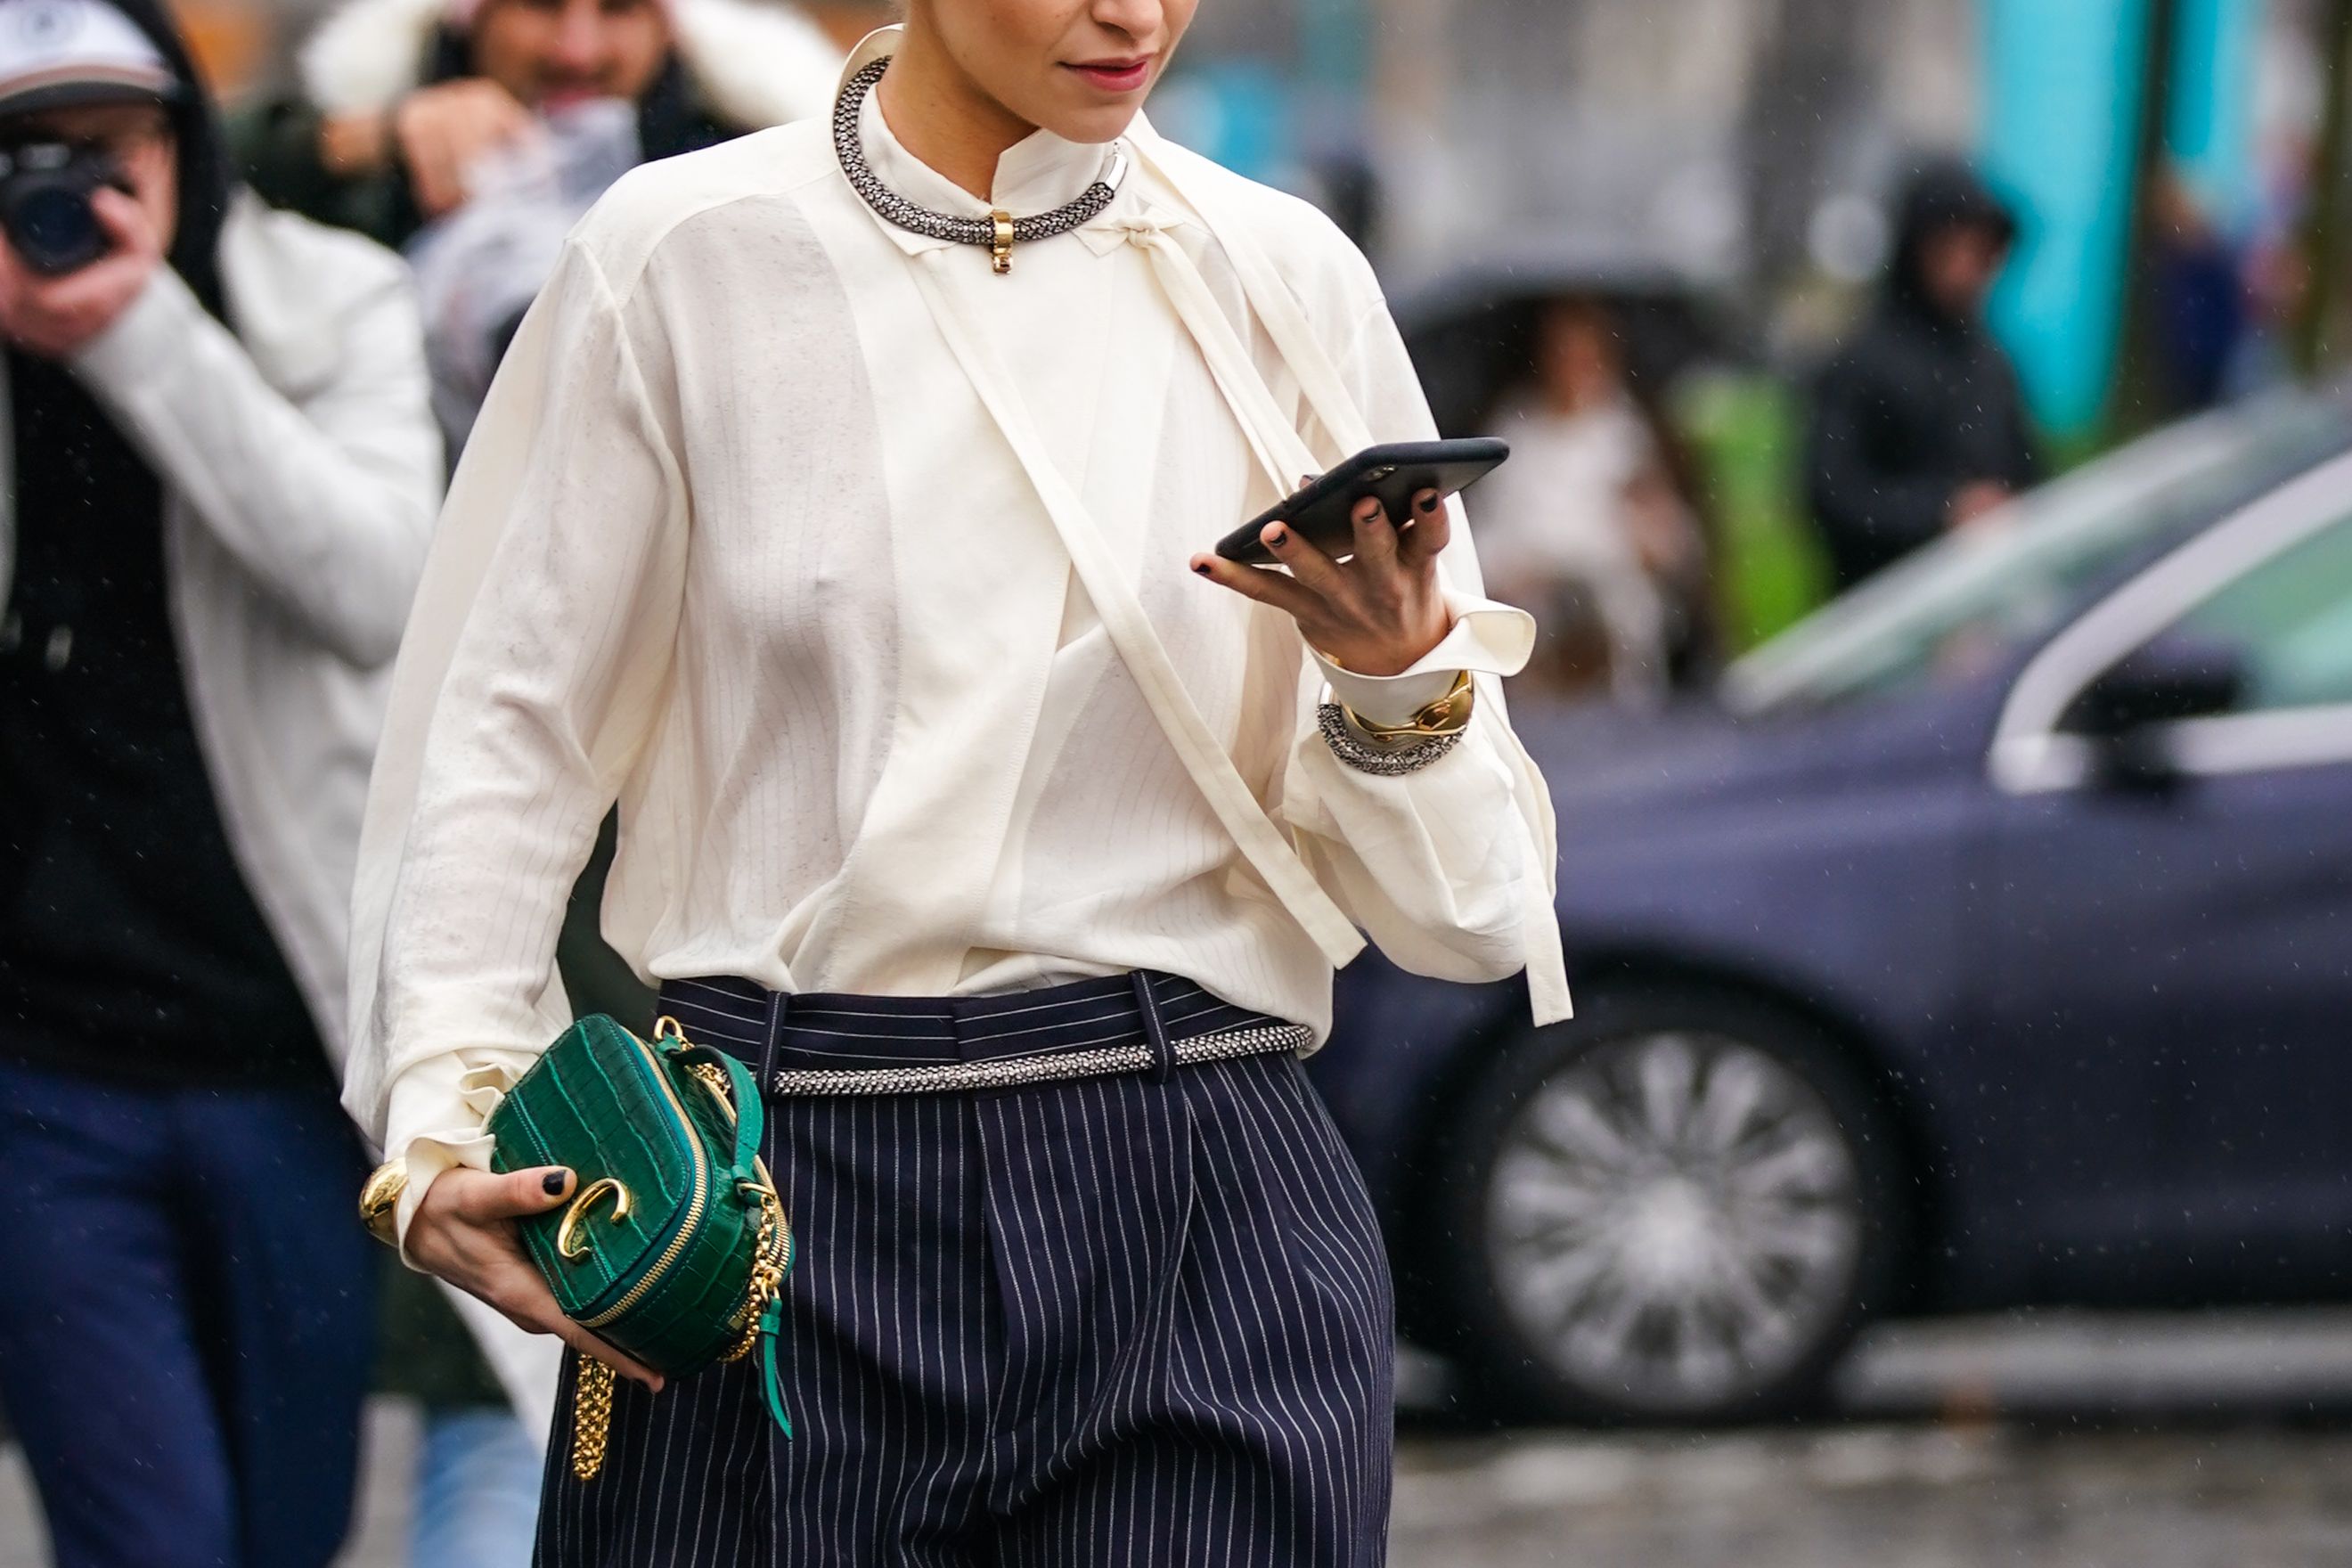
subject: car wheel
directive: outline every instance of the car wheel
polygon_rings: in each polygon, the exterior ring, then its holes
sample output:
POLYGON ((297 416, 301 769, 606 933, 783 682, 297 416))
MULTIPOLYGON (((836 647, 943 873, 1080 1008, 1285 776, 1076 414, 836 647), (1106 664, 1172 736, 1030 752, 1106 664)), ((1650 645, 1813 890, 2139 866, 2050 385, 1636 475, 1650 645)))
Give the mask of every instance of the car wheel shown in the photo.
POLYGON ((1456 1119, 1438 1195, 1463 1362, 1488 1392, 1553 1416, 1601 1421, 1705 1422, 1782 1415, 1807 1403, 1894 1279, 1906 1231, 1901 1163, 1889 1114, 1832 1043, 1805 1023, 1769 1009, 1718 997, 1649 994, 1593 998, 1578 1020, 1530 1035, 1506 1052, 1471 1089, 1456 1119))

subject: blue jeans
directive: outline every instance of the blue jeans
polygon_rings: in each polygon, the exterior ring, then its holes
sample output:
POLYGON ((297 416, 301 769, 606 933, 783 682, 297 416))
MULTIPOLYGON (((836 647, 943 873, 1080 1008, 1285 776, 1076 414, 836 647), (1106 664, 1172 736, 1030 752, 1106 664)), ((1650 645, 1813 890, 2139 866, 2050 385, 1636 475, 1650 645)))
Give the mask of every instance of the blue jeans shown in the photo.
POLYGON ((329 1086, 232 1090, 136 1088, 0 1060, 0 1399, 23 1442, 61 1568, 324 1568, 347 1532, 354 1486, 359 1418, 373 1343, 375 1258, 352 1211, 365 1159, 329 1086))
POLYGON ((409 1568, 525 1568, 530 1560, 542 1478, 543 1449, 514 1415, 503 1407, 427 1410, 418 1460, 408 1552, 409 1568))

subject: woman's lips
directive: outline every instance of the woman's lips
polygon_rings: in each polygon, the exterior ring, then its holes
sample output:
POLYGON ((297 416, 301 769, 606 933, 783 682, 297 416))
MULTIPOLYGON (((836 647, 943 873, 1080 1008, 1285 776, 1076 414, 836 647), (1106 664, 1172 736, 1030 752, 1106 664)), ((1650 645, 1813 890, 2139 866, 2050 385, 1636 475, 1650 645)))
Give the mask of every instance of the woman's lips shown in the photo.
POLYGON ((1068 68, 1097 87, 1112 93, 1121 93, 1134 90, 1145 85, 1150 74, 1150 59, 1146 58, 1124 62, 1093 62, 1072 65, 1068 68))

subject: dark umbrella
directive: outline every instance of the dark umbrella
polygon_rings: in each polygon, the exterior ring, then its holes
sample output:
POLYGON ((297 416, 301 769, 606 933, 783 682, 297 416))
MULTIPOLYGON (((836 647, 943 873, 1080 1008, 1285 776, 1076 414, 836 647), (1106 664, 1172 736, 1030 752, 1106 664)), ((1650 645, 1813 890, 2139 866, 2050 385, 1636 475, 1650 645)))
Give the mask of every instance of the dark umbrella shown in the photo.
POLYGON ((1707 292, 1663 263, 1553 253, 1491 258, 1468 264, 1401 291, 1393 310, 1441 431, 1450 437, 1483 433, 1503 396, 1532 374, 1538 316, 1545 304, 1566 297, 1604 305, 1615 325, 1632 389, 1646 402, 1657 402, 1681 374, 1699 363, 1743 358, 1721 309, 1707 292))
MULTIPOLYGON (((1744 361, 1725 312, 1708 291, 1675 268, 1644 260, 1572 254, 1555 247, 1534 255, 1489 257, 1397 292, 1396 318, 1440 430, 1451 437, 1491 431, 1498 404, 1533 374, 1539 319, 1545 305, 1566 299, 1602 306, 1617 338, 1629 395, 1643 414, 1673 487, 1690 508, 1712 555, 1717 545, 1711 498, 1685 440, 1664 409, 1675 380, 1698 363, 1744 361)), ((1720 638, 1712 604, 1702 595, 1690 605, 1691 625, 1675 656, 1676 680, 1687 680, 1713 664, 1720 638)))

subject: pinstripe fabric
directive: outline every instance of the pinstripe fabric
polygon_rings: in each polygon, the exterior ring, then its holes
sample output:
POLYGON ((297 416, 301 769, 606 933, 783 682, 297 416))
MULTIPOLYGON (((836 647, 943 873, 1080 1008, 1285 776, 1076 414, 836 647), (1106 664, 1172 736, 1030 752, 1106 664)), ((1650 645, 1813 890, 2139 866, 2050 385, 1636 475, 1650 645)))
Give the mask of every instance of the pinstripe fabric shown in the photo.
MULTIPOLYGON (((728 1365, 650 1396, 628 1384, 617 1391, 604 1473, 580 1484, 553 1444, 537 1560, 541 1568, 715 1568, 719 1564, 1046 1568, 1105 1564, 1375 1565, 1384 1559, 1391 1434, 1391 1304, 1385 1259, 1359 1175, 1294 1056, 1276 1054, 1149 1073, 958 1094, 774 1100, 768 1154, 803 1249, 787 1289, 782 1378, 800 1436, 786 1442, 764 1417, 753 1364, 728 1365)), ((1118 1044, 1144 1037, 1125 976, 1003 996, 953 1000, 793 997, 775 1032, 780 1067, 812 1048, 915 1059, 1066 1046, 1118 1022, 1118 1044)), ((763 993, 738 983, 669 982, 663 1001, 699 1038, 759 1058, 772 1022, 763 993)), ((1171 1036, 1261 1021, 1171 975, 1150 982, 1171 1036)))

